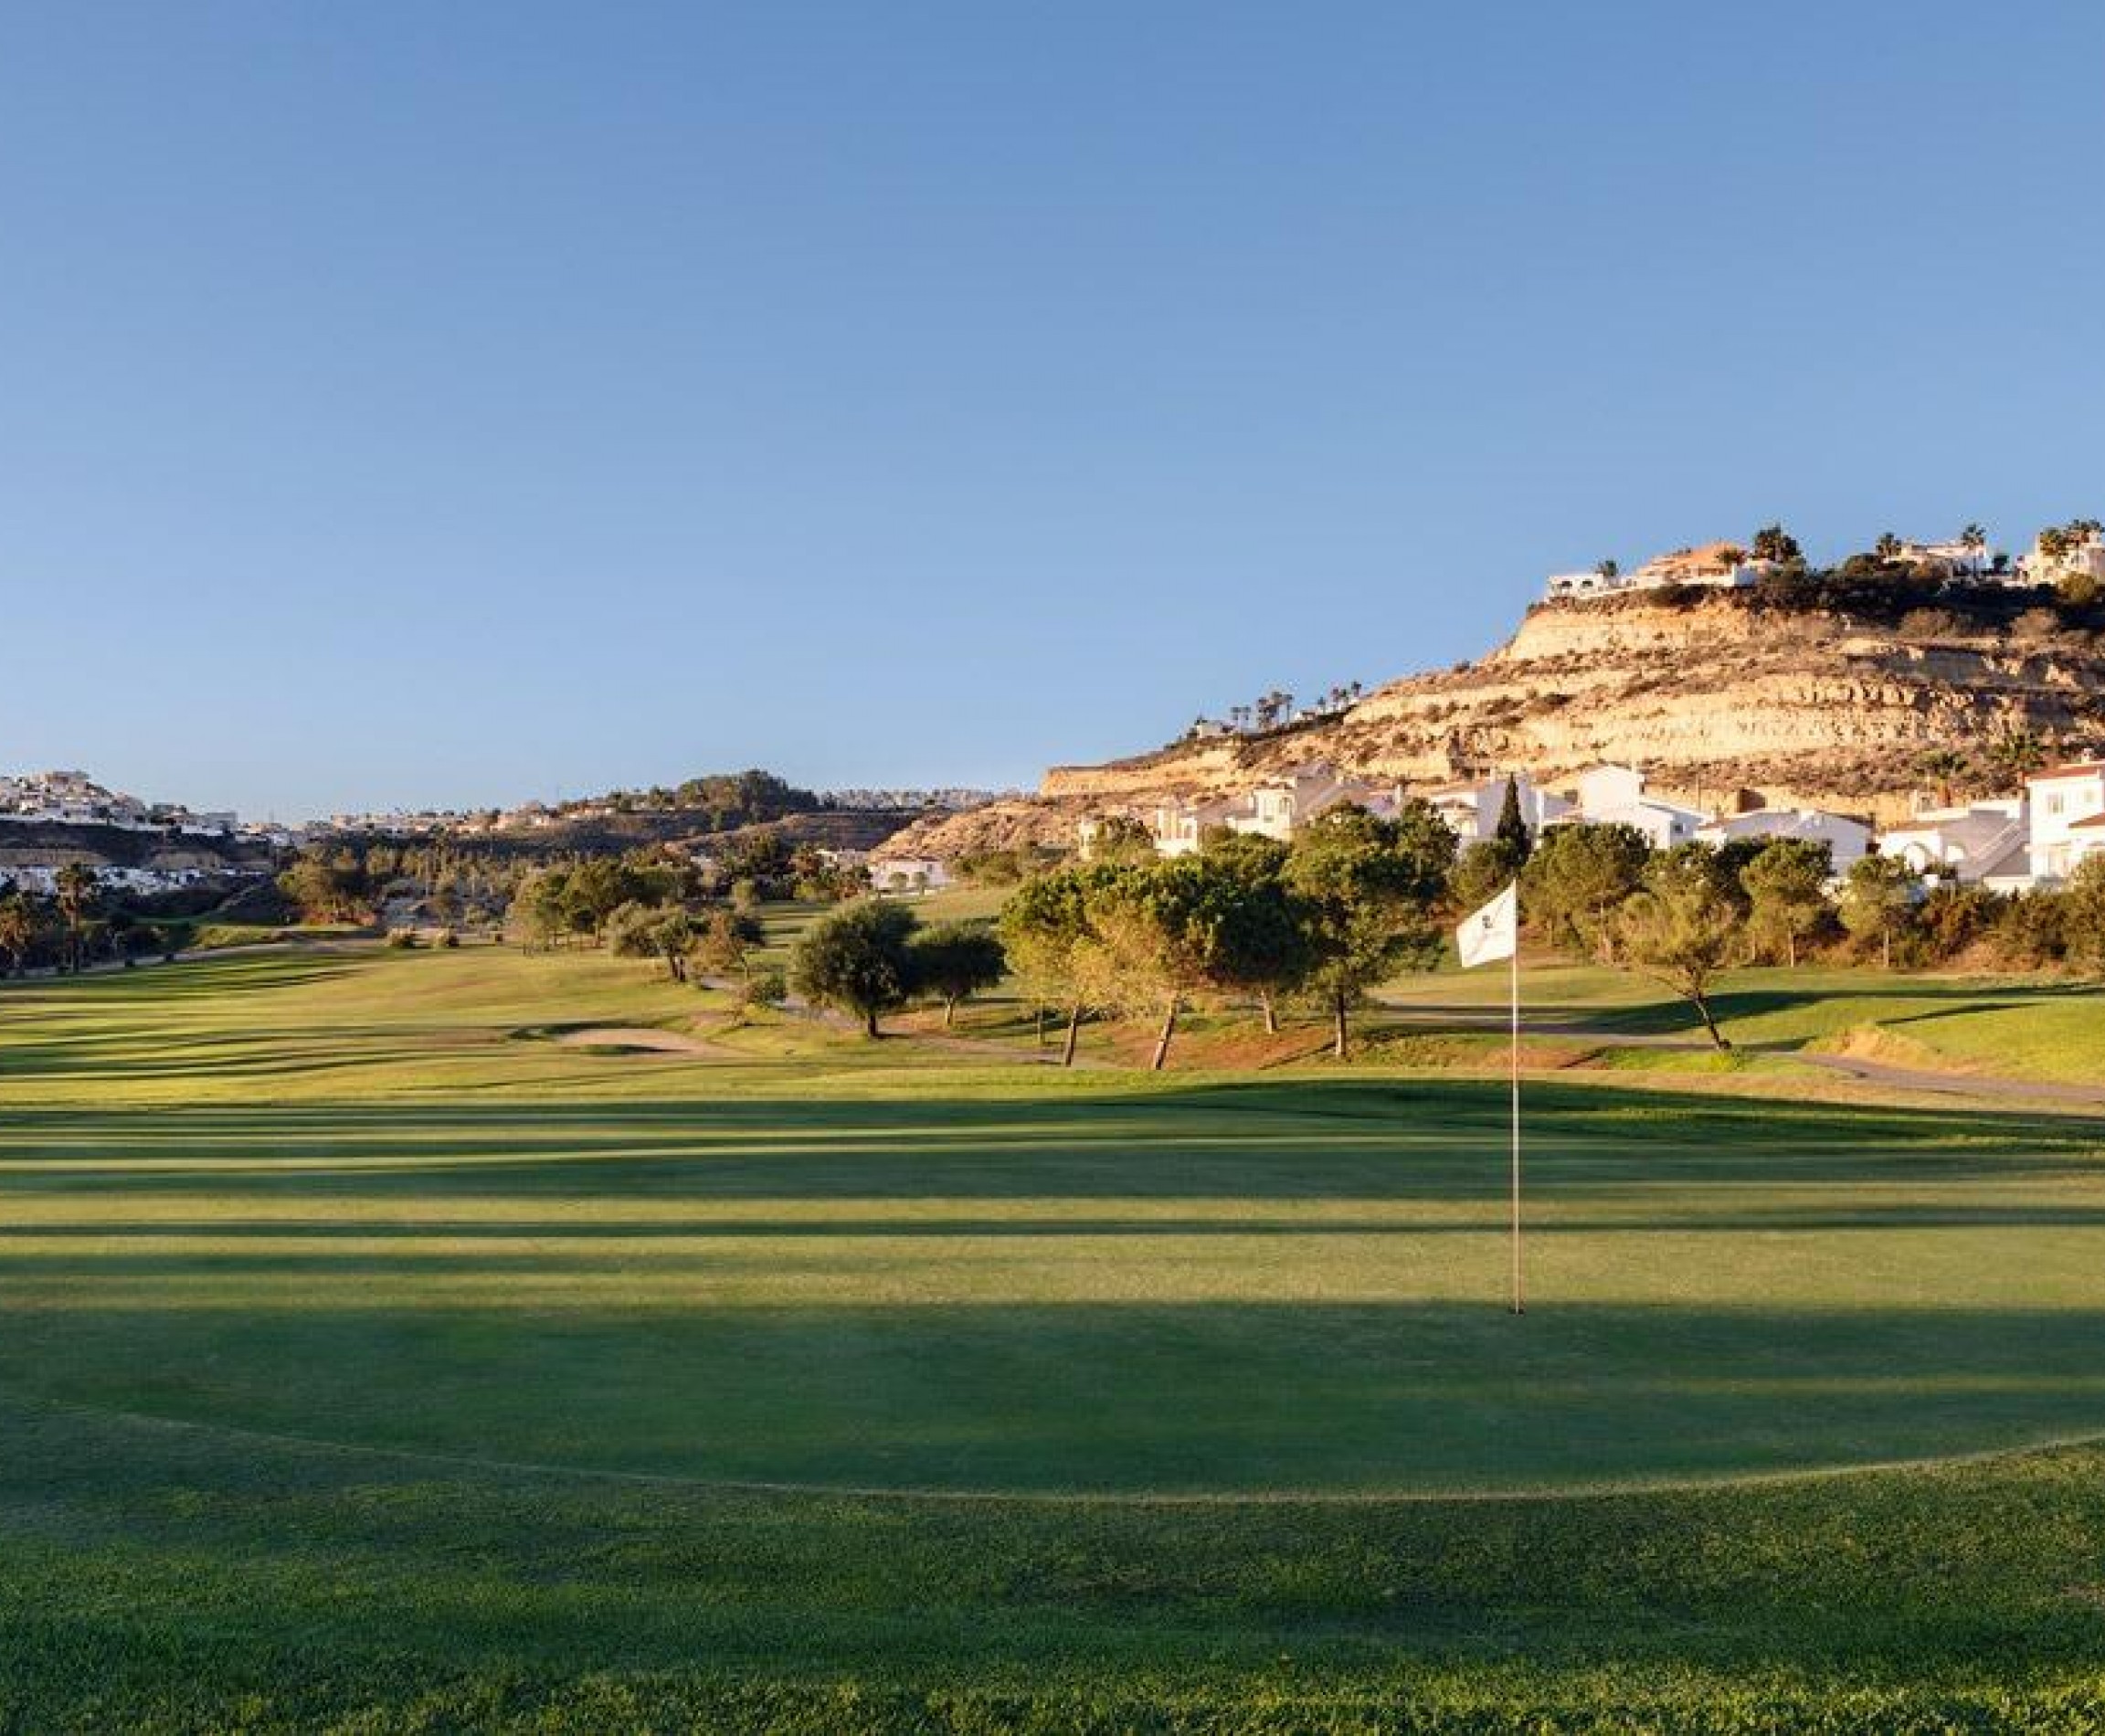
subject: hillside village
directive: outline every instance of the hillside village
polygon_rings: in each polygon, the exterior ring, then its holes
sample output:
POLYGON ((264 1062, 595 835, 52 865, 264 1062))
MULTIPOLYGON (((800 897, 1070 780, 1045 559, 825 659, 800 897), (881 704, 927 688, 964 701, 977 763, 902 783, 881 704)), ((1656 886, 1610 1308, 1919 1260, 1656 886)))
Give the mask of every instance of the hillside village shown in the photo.
MULTIPOLYGON (((1461 848, 1490 840, 1509 799, 1533 838, 1561 827, 1612 824, 1631 827, 1657 851, 1693 842, 1716 847, 1744 841, 1799 840, 1825 846, 1837 877, 1868 853, 1889 854, 1929 881, 1979 885, 1996 893, 2019 893, 2064 882, 2087 855, 2105 852, 2105 759, 2041 767, 2025 775, 2018 793, 1944 803, 1930 796, 1906 822, 1878 829, 1863 816, 1807 807, 1734 806, 1702 811, 1653 793, 1642 770, 1620 765, 1597 765, 1559 789, 1544 788, 1522 771, 1412 792, 1402 785, 1338 776, 1328 765, 1309 765, 1236 796, 1163 802, 1150 809, 1113 809, 1084 818, 1074 826, 1074 852, 1084 861, 1099 852, 1108 835, 1144 836, 1160 857, 1195 853, 1213 832, 1253 833, 1286 842, 1311 820, 1347 803, 1383 817, 1394 817, 1415 794, 1446 822, 1461 848)), ((933 858, 879 859, 871 865, 879 881, 904 870, 923 884, 945 884, 948 871, 933 858)))
MULTIPOLYGON (((1994 586, 2015 589, 2094 587, 2105 583, 2105 526, 2090 519, 2040 530, 2027 554, 2014 560, 2006 551, 1991 550, 1987 533, 1980 525, 1968 525, 1955 538, 1919 542, 1887 533, 1871 549, 1843 563, 1835 572, 1845 575, 1888 573, 1941 586, 1994 586)), ((1613 558, 1585 571, 1553 574, 1545 583, 1545 601, 1576 601, 1681 587, 1736 589, 1808 577, 1799 545, 1779 524, 1763 528, 1745 545, 1724 540, 1662 554, 1626 572, 1613 558)))

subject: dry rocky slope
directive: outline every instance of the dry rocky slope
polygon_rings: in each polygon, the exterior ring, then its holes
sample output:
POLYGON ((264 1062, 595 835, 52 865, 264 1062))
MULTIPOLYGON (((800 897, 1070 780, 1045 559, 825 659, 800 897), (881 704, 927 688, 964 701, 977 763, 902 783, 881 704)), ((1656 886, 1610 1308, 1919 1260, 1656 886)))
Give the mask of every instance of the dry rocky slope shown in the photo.
POLYGON ((1954 598, 1876 594, 1812 603, 1741 592, 1666 592, 1596 601, 1537 605, 1511 640, 1477 662, 1389 683, 1336 719, 1253 737, 1193 743, 1097 766, 1056 767, 1045 775, 1039 796, 915 826, 893 842, 893 851, 944 856, 1025 842, 1071 843, 1074 820, 1087 813, 1236 791, 1311 761, 1422 789, 1489 774, 1519 770, 1553 786, 1603 760, 1643 767, 1657 793, 1709 810, 1740 799, 1820 806, 1889 821, 1906 815, 1923 783, 1920 760, 1932 748, 1983 749, 2006 729, 2028 729, 2048 743, 2092 744, 2105 737, 2105 641, 2090 611, 2042 608, 2039 596, 1986 591, 1954 598))

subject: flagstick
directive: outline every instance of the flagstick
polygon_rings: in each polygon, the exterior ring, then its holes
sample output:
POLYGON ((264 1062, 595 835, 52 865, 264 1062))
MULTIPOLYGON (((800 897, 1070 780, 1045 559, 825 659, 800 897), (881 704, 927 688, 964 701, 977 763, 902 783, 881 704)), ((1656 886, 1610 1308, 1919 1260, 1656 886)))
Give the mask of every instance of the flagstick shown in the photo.
POLYGON ((1522 1257, 1520 1121, 1519 1117, 1519 1020, 1518 935, 1509 959, 1510 1027, 1511 1177, 1511 1212, 1512 1313, 1518 1316, 1525 1313, 1522 1257))

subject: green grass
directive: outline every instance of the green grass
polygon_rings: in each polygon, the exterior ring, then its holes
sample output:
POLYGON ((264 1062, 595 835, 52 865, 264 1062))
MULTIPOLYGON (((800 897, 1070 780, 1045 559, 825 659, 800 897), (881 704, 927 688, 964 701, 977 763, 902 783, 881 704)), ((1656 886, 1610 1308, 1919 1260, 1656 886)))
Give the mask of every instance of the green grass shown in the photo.
POLYGON ((1368 1069, 1151 1078, 986 1062, 906 1040, 872 1046, 794 1021, 732 1031, 725 1004, 602 956, 462 952, 250 955, 0 993, 0 1726, 922 1729, 1476 1729, 2096 1728, 2105 1723, 2105 1452, 2057 1441, 2105 1433, 2105 1121, 1692 1096, 1603 1077, 1529 1085, 1533 1310, 1503 1312, 1504 1096, 1496 1083, 1368 1069), (723 1044, 708 1058, 589 1053, 548 1041, 551 1026, 698 1028, 723 1044))

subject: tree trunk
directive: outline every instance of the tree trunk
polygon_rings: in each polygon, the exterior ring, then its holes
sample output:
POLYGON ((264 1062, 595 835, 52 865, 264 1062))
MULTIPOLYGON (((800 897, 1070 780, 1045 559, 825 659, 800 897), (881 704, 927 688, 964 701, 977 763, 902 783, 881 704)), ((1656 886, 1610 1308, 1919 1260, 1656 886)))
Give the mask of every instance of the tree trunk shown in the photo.
POLYGON ((1179 998, 1173 995, 1169 1001, 1150 1062, 1149 1071, 1160 1071, 1164 1069, 1167 1057, 1174 1033, 1179 1007, 1179 998))
POLYGON ((1698 991, 1690 991, 1689 997, 1714 1046, 1720 1051, 1729 1051, 1732 1045, 1722 1034, 1716 1023, 1703 994, 1698 991))
POLYGON ((1794 931, 1787 931, 1786 940, 1787 962, 1788 968, 1793 970, 1797 968, 1797 938, 1794 931))
POLYGON ((1276 1035, 1278 1031, 1275 1002, 1269 989, 1261 990, 1259 998, 1263 1012, 1264 1031, 1267 1035, 1276 1035))
POLYGON ((1888 971, 1891 969, 1891 932, 1889 926, 1881 929, 1882 953, 1882 969, 1888 971))
POLYGON ((947 1032, 952 1028, 957 1000, 956 996, 947 996, 945 1000, 944 1028, 947 1032))
POLYGON ((865 1037, 869 1039, 877 1039, 880 1035, 877 1011, 870 1010, 863 1014, 865 1037))
POLYGON ((1067 1021, 1062 1063, 1062 1067, 1072 1067, 1074 1062, 1079 1027, 1084 1011, 1081 1003, 1075 1003, 1072 1008, 1067 1021))
POLYGON ((1046 1044, 1046 1008, 1041 1003, 1035 1008, 1035 1032, 1036 1048, 1042 1049, 1046 1044))
POLYGON ((1334 997, 1334 1026, 1333 1054, 1336 1059, 1344 1060, 1348 1055, 1349 1036, 1348 1032, 1348 1003, 1346 995, 1340 990, 1334 997))

